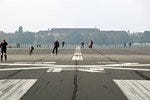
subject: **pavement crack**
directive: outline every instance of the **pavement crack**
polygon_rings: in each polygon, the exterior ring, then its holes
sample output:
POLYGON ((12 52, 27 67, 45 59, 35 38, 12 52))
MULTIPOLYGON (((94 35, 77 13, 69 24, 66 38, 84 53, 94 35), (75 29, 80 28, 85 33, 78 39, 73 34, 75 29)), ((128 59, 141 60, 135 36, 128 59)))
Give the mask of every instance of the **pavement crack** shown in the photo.
POLYGON ((150 77, 149 77, 145 75, 141 73, 143 72, 133 71, 144 79, 146 80, 150 80, 150 77))
POLYGON ((19 70, 17 71, 13 72, 15 73, 10 74, 6 77, 3 79, 6 79, 15 75, 16 74, 17 74, 23 70, 19 70))
POLYGON ((120 63, 118 62, 120 61, 118 61, 106 56, 100 51, 93 49, 92 50, 103 56, 112 62, 120 63))
POLYGON ((77 82, 78 78, 77 74, 75 74, 74 77, 74 88, 72 96, 72 99, 70 100, 76 100, 77 93, 78 89, 78 80, 77 82))

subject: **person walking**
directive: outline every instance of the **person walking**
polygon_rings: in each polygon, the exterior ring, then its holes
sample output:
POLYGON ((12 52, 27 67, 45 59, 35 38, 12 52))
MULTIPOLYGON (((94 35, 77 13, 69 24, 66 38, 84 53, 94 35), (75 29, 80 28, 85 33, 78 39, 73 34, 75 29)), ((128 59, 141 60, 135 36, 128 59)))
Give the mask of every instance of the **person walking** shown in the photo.
POLYGON ((3 54, 5 58, 5 61, 7 61, 7 46, 8 44, 4 39, 3 42, 0 43, 1 53, 1 61, 3 61, 3 54))
POLYGON ((89 48, 92 48, 93 46, 93 41, 91 39, 89 46, 89 48))
POLYGON ((55 51, 56 54, 56 56, 58 52, 59 42, 57 39, 54 43, 54 47, 52 53, 53 55, 55 51))

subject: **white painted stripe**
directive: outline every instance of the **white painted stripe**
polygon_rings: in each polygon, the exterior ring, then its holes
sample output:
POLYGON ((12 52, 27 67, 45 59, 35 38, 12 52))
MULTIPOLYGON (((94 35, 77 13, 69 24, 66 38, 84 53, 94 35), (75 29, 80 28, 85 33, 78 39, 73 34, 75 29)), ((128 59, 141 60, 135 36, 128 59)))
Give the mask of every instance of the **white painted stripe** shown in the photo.
POLYGON ((81 56, 82 54, 78 52, 76 52, 75 51, 74 56, 81 56))
POLYGON ((49 69, 51 67, 27 67, 23 68, 24 67, 20 68, 4 68, 0 69, 0 71, 5 71, 18 70, 24 70, 37 69, 49 69))
POLYGON ((115 63, 115 64, 119 62, 98 62, 100 64, 114 64, 115 63))
POLYGON ((51 66, 55 64, 31 64, 19 63, 0 63, 0 65, 1 65, 5 66, 3 65, 12 66, 51 66))
POLYGON ((104 72, 104 69, 102 68, 91 68, 87 69, 76 69, 80 71, 93 72, 104 72))
POLYGON ((115 67, 102 67, 98 65, 52 65, 54 66, 46 67, 28 67, 14 68, 4 68, 0 69, 0 71, 3 71, 7 70, 5 71, 10 70, 22 70, 35 69, 47 69, 52 67, 59 68, 77 68, 75 67, 80 68, 98 68, 111 69, 127 70, 137 70, 146 71, 150 71, 150 69, 145 68, 147 69, 141 68, 129 68, 115 67))
MULTIPOLYGON (((47 69, 56 68, 60 69, 58 68, 63 68, 64 71, 66 67, 67 69, 70 68, 79 68, 77 69, 82 68, 98 68, 96 69, 100 68, 107 69, 122 70, 128 70, 143 71, 150 71, 150 67, 149 69, 147 68, 124 68, 127 66, 118 66, 104 65, 49 65, 41 64, 40 67, 25 67, 11 68, 1 68, 0 71, 7 71, 11 70, 9 71, 14 70, 23 70, 38 69, 47 69), (41 67, 42 66, 44 67, 41 67)), ((142 63, 141 67, 144 67, 142 63)), ((135 64, 134 67, 136 67, 135 64)), ((7 64, 10 65, 12 64, 7 64)), ((139 65, 140 67, 140 64, 139 65)))
POLYGON ((123 70, 129 70, 142 71, 150 71, 150 69, 137 68, 126 68, 114 67, 101 67, 105 69, 110 69, 123 70))
POLYGON ((72 60, 76 60, 75 61, 79 60, 83 60, 82 53, 81 55, 81 50, 80 46, 77 46, 74 52, 74 57, 73 55, 72 60))
POLYGON ((16 64, 55 64, 57 62, 13 62, 16 64))
POLYGON ((113 80, 120 88, 129 100, 150 100, 150 81, 146 80, 113 80))
POLYGON ((134 64, 140 64, 138 63, 133 63, 121 62, 96 62, 99 63, 104 63, 108 64, 106 63, 110 64, 108 63, 113 64, 129 64, 133 65, 134 64))
POLYGON ((83 57, 81 56, 73 56, 72 60, 83 60, 83 57))
POLYGON ((114 64, 104 65, 107 66, 144 66, 142 65, 146 66, 149 66, 150 64, 144 64, 132 63, 122 63, 120 64, 114 64))
POLYGON ((0 80, 0 100, 17 100, 21 99, 22 96, 36 83, 37 79, 7 79, 3 80, 0 80))
POLYGON ((60 72, 64 69, 62 68, 51 68, 46 71, 48 72, 60 72))

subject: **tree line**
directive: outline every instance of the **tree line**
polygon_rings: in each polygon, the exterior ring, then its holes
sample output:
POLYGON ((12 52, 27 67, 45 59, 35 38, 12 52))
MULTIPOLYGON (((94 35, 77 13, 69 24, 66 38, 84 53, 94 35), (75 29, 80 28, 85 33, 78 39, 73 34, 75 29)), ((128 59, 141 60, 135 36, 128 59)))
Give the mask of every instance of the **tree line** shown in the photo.
POLYGON ((95 33, 78 33, 80 32, 68 33, 55 34, 47 33, 42 33, 28 32, 16 31, 15 33, 11 34, 6 33, 2 32, 0 34, 0 41, 3 41, 1 40, 5 39, 7 40, 9 44, 14 44, 19 43, 25 45, 38 45, 36 44, 46 45, 53 44, 54 40, 64 41, 68 44, 73 45, 80 44, 82 42, 88 43, 91 40, 93 40, 95 44, 102 45, 116 45, 126 43, 130 43, 128 42, 135 43, 150 43, 150 31, 146 31, 142 33, 128 34, 127 32, 123 31, 102 31, 95 33))

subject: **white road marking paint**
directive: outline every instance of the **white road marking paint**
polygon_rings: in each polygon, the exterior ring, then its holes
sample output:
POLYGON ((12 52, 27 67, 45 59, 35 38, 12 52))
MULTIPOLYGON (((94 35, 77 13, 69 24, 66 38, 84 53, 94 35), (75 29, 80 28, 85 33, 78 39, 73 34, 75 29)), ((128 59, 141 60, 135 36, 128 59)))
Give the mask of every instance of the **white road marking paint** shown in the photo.
POLYGON ((78 61, 79 60, 83 60, 82 53, 81 55, 81 50, 80 46, 77 46, 75 50, 74 55, 72 58, 72 60, 78 61))
POLYGON ((0 69, 0 71, 6 71, 19 70, 24 70, 37 69, 49 69, 51 67, 27 67, 23 68, 4 68, 0 69))
POLYGON ((131 63, 115 64, 99 65, 61 65, 45 64, 33 64, 35 63, 31 64, 27 64, 15 63, 0 63, 0 65, 15 66, 13 65, 18 66, 35 66, 33 67, 26 67, 10 68, 5 67, 7 68, 0 68, 0 71, 4 71, 15 70, 23 70, 38 69, 47 69, 51 70, 51 68, 57 69, 53 71, 55 72, 55 71, 57 72, 57 70, 61 70, 59 71, 58 72, 61 72, 63 70, 68 70, 68 68, 75 68, 77 69, 82 68, 80 69, 89 68, 94 68, 98 69, 102 68, 105 69, 109 69, 124 70, 129 70, 144 71, 150 71, 150 69, 146 68, 147 69, 143 68, 124 68, 127 67, 137 67, 135 66, 140 67, 146 67, 144 66, 149 67, 150 65, 150 64, 145 64, 131 63), (62 68, 64 69, 61 69, 62 68))
POLYGON ((85 69, 81 68, 83 69, 78 69, 76 70, 87 72, 95 72, 93 73, 100 72, 104 72, 104 69, 102 68, 93 68, 85 69))
POLYGON ((44 63, 40 62, 36 62, 38 63, 32 62, 17 62, 13 63, 0 63, 0 65, 14 66, 49 66, 54 65, 54 62, 50 62, 52 63, 48 62, 42 62, 44 63))
POLYGON ((135 65, 140 63, 132 63, 120 62, 97 62, 100 64, 111 64, 115 66, 115 65, 119 66, 117 65, 135 65))
POLYGON ((13 62, 16 64, 55 64, 57 62, 13 62))
POLYGON ((97 62, 100 64, 116 64, 118 62, 97 62))
POLYGON ((0 100, 17 100, 21 99, 22 96, 36 83, 37 79, 3 79, 5 80, 0 80, 0 100))
POLYGON ((119 64, 114 64, 104 65, 107 66, 150 66, 150 64, 145 64, 133 63, 117 63, 119 64))
POLYGON ((101 69, 99 68, 108 69, 125 70, 129 70, 142 71, 150 71, 150 69, 136 68, 127 68, 113 67, 102 67, 97 65, 93 65, 89 66, 84 65, 80 66, 82 65, 78 66, 63 65, 58 66, 60 65, 53 65, 55 66, 47 67, 32 67, 18 68, 4 68, 0 69, 0 71, 4 71, 19 70, 23 70, 38 69, 50 69, 51 71, 51 67, 55 67, 54 70, 56 67, 57 70, 62 68, 62 70, 65 70, 66 67, 66 69, 71 68, 78 68, 76 69, 84 68, 82 69, 87 68, 94 68, 101 69))
POLYGON ((146 80, 113 80, 119 87, 123 92, 129 100, 150 100, 150 81, 146 80))
POLYGON ((46 71, 48 72, 60 72, 64 69, 62 68, 51 68, 46 71))
POLYGON ((123 70, 129 70, 142 71, 150 71, 150 69, 138 68, 126 68, 114 67, 101 67, 105 69, 110 69, 123 70))

